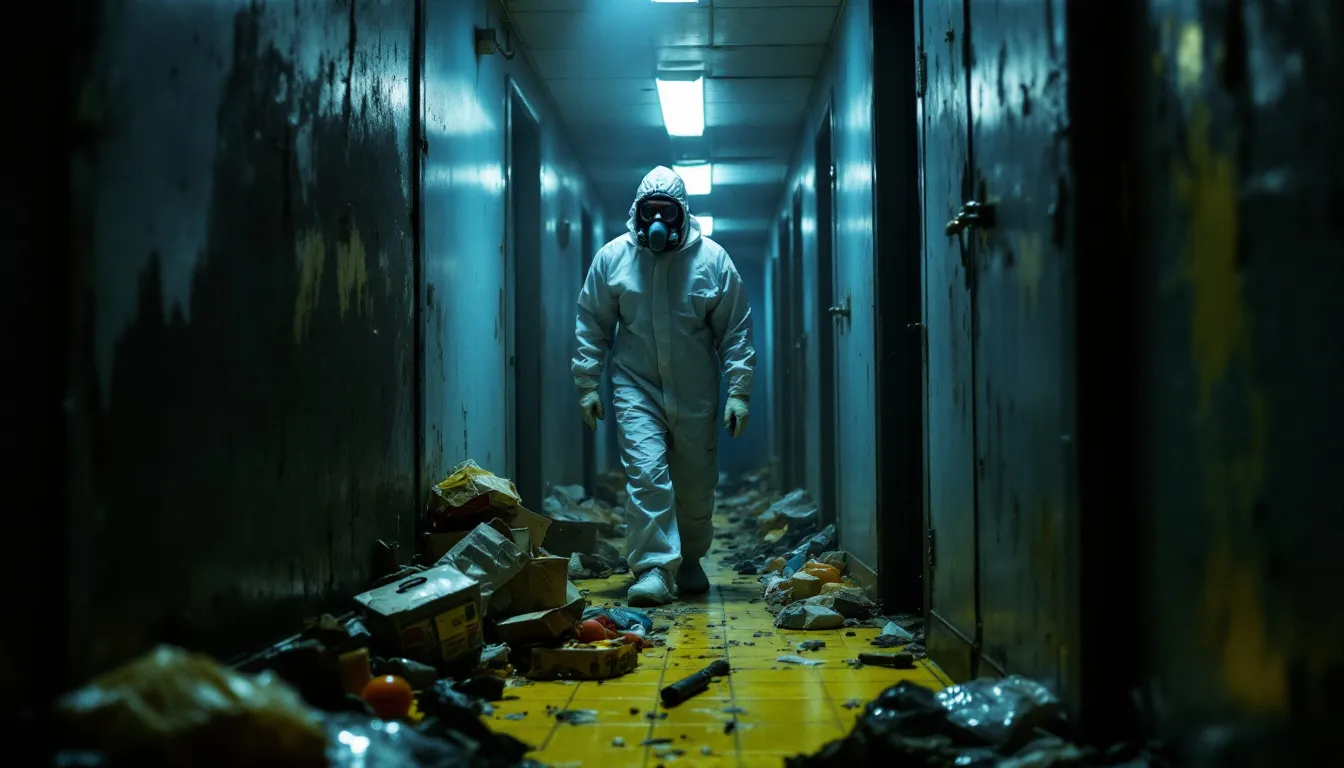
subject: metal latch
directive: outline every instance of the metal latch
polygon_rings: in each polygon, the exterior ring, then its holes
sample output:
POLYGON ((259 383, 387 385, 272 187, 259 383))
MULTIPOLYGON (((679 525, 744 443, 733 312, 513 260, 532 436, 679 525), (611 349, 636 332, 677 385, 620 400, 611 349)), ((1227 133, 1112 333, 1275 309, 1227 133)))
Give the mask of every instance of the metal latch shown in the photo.
POLYGON ((985 228, 994 226, 994 208, 993 204, 977 202, 972 200, 965 203, 955 217, 946 224, 945 233, 949 236, 958 235, 968 228, 973 227, 985 228))
POLYGON ((850 298, 847 294, 842 304, 829 307, 827 311, 833 319, 845 318, 847 319, 851 317, 851 302, 850 298))

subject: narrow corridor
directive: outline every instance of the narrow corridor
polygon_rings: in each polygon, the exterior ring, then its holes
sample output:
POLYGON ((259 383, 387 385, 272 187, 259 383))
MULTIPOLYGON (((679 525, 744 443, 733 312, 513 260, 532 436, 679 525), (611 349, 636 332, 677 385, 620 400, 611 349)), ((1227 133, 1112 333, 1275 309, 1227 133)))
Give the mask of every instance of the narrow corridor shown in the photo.
POLYGON ((1344 542, 1344 343, 1344 1, 1326 0, 77 0, 34 4, 4 47, 12 83, 0 198, 4 301, 5 566, 13 630, 1 634, 0 718, 29 739, 35 766, 64 749, 89 768, 194 764, 379 768, 376 758, 420 768, 523 768, 526 744, 543 765, 748 765, 837 768, 921 758, 925 765, 1207 768, 1338 764, 1344 682, 1344 542), (756 491, 807 497, 806 514, 751 528, 726 504, 749 475, 756 491), (731 669, 695 699, 664 711, 659 689, 721 658, 731 669), (905 671, 851 663, 892 618, 921 630, 886 633, 879 650, 910 641, 905 671), (645 604, 663 633, 590 615, 584 610, 645 604), (538 649, 571 679, 568 683, 527 679, 538 649))

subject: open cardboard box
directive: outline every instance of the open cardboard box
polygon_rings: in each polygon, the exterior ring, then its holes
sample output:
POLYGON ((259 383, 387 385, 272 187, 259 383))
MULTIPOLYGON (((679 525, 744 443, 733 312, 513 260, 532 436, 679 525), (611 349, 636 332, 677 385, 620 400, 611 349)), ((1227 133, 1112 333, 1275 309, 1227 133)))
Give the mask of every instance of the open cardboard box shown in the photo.
POLYGON ((607 644, 570 646, 559 648, 533 648, 531 655, 531 667, 527 677, 534 679, 603 680, 626 674, 638 668, 639 652, 637 646, 626 644, 607 644))

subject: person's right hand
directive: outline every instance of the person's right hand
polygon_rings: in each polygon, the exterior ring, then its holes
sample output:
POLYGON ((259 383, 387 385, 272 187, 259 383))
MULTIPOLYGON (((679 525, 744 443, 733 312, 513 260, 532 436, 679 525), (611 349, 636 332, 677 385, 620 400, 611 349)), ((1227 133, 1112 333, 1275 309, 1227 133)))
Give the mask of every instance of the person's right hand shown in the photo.
POLYGON ((604 419, 604 412, 600 397, 596 390, 588 390, 581 395, 580 404, 581 411, 584 422, 590 429, 596 429, 596 421, 604 419))

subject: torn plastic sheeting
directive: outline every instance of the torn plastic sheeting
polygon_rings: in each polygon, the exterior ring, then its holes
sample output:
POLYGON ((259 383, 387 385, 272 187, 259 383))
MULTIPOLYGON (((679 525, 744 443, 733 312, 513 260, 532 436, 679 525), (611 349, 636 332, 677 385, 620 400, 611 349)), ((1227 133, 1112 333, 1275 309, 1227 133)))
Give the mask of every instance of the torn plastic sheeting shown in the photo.
POLYGON ((823 664, 824 660, 809 659, 796 655, 781 655, 775 660, 779 662, 807 666, 817 666, 823 664))
POLYGON ((888 621, 882 631, 880 637, 893 637, 900 642, 909 643, 915 641, 915 636, 894 622, 888 621))

